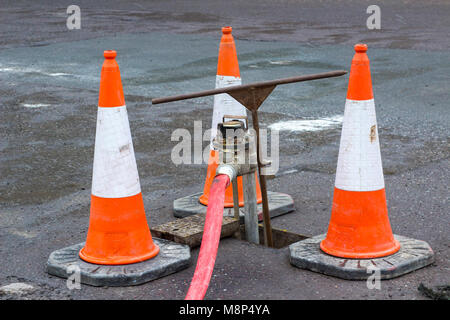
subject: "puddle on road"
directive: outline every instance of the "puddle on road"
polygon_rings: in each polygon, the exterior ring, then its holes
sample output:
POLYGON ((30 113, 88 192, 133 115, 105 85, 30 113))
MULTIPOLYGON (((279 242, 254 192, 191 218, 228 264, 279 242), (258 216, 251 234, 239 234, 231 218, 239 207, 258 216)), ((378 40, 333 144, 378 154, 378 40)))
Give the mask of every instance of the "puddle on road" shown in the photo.
POLYGON ((294 61, 290 60, 273 61, 271 61, 269 60, 269 63, 275 65, 290 65, 294 63, 294 61))
POLYGON ((31 231, 25 230, 27 231, 22 231, 14 229, 11 233, 12 234, 26 239, 30 239, 35 238, 38 234, 39 233, 31 231))
POLYGON ((299 132, 304 132, 319 131, 329 129, 341 125, 343 120, 343 115, 336 115, 336 116, 324 118, 315 119, 311 119, 291 120, 287 121, 279 122, 269 125, 269 128, 272 130, 284 131, 299 132))
POLYGON ((68 76, 72 76, 72 74, 60 72, 46 72, 39 69, 27 67, 9 66, 2 67, 4 66, 0 65, 0 72, 11 73, 26 73, 24 74, 30 73, 34 73, 41 74, 47 76, 55 77, 68 76))
POLYGON ((51 105, 49 104, 45 104, 41 103, 35 104, 30 104, 25 103, 21 104, 23 107, 28 108, 35 108, 48 107, 51 105))

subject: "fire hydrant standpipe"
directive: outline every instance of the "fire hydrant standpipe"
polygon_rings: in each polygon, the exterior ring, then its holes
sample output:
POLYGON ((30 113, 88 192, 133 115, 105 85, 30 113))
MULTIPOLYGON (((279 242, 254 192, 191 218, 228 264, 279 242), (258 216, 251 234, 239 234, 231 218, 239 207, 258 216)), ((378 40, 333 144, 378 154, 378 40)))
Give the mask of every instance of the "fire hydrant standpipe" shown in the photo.
POLYGON ((215 176, 210 189, 210 195, 207 210, 203 235, 195 272, 193 277, 187 294, 184 300, 201 300, 205 295, 209 285, 215 262, 220 238, 223 216, 224 203, 225 195, 225 191, 230 182, 229 176, 224 174, 215 176))
POLYGON ((156 98, 152 99, 152 104, 157 104, 175 101, 195 98, 218 94, 226 93, 230 95, 252 112, 253 124, 258 136, 257 141, 258 168, 261 187, 263 206, 263 215, 265 242, 268 247, 273 247, 272 236, 268 204, 267 192, 265 176, 261 174, 263 162, 260 158, 259 147, 259 128, 258 124, 257 111, 260 106, 277 85, 321 79, 345 75, 348 71, 342 70, 306 75, 274 80, 227 87, 181 95, 161 98, 156 98))
POLYGON ((235 215, 235 219, 240 219, 239 212, 237 186, 235 177, 242 176, 243 180, 244 202, 244 210, 245 232, 247 241, 254 243, 259 244, 259 233, 257 204, 255 175, 257 167, 257 161, 255 141, 255 135, 249 131, 247 116, 233 115, 223 115, 223 122, 218 124, 218 131, 216 137, 213 142, 214 147, 219 153, 219 158, 220 164, 217 169, 216 174, 228 174, 233 183, 233 196, 235 215), (225 121, 226 118, 233 119, 230 121, 225 121))

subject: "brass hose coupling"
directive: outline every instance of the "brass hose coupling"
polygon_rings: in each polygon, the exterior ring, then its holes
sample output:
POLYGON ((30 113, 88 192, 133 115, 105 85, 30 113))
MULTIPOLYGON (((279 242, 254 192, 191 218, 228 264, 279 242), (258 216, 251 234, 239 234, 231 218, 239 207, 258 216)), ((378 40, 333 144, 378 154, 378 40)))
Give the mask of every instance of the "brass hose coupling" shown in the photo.
POLYGON ((239 176, 250 173, 255 172, 257 168, 257 161, 255 141, 255 136, 252 132, 248 130, 248 120, 246 116, 233 116, 225 115, 223 118, 223 122, 218 124, 217 131, 218 129, 217 135, 213 142, 213 146, 219 153, 219 165, 216 171, 216 175, 221 174, 225 174, 229 176, 231 180, 239 176), (226 118, 233 119, 229 121, 225 121, 226 118))

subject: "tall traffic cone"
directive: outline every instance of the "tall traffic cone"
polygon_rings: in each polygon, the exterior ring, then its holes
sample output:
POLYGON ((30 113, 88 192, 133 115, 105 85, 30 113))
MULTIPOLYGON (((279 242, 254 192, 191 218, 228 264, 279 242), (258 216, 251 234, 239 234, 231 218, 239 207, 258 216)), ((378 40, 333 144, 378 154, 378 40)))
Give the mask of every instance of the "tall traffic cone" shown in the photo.
POLYGON ((154 244, 146 219, 131 135, 118 64, 115 59, 116 51, 104 51, 105 60, 102 67, 98 108, 93 171, 90 217, 90 223, 85 246, 80 252, 80 257, 84 260, 91 263, 113 265, 134 263, 149 259, 157 255, 160 248, 154 244))
MULTIPOLYGON (((214 150, 213 140, 216 136, 218 123, 222 123, 224 115, 233 116, 246 116, 247 112, 245 107, 227 94, 214 95, 214 106, 212 122, 210 148, 210 152, 206 177, 204 185, 203 192, 200 192, 174 200, 173 205, 173 212, 175 217, 183 218, 184 217, 197 214, 206 214, 209 197, 210 188, 219 164, 219 155, 218 151, 214 150)), ((216 88, 236 85, 240 85, 241 81, 236 50, 231 27, 224 27, 222 30, 222 35, 220 43, 216 80, 216 88)), ((291 196, 283 193, 267 191, 270 217, 274 217, 294 211, 294 203, 291 196)), ((226 189, 224 205, 224 216, 234 216, 233 205, 233 196, 232 185, 226 189)), ((258 219, 262 221, 262 199, 259 181, 255 172, 255 180, 257 203, 258 219)), ((243 184, 242 177, 237 177, 239 206, 244 207, 243 184)), ((241 210, 240 216, 244 216, 244 210, 241 210)))
POLYGON ((331 255, 349 258, 372 258, 385 256, 397 252, 400 248, 399 242, 394 239, 389 221, 385 195, 385 189, 372 86, 369 62, 366 52, 368 47, 363 44, 357 44, 352 62, 340 144, 331 217, 326 238, 321 244, 321 249, 331 255))
MULTIPOLYGON (((214 104, 211 133, 210 153, 203 194, 199 198, 200 203, 204 205, 208 205, 209 193, 211 185, 216 173, 216 170, 219 164, 219 153, 213 148, 213 141, 216 136, 218 123, 221 123, 224 115, 228 115, 247 116, 246 108, 232 97, 227 94, 214 95, 214 104)), ((216 80, 216 88, 219 88, 241 84, 240 74, 235 44, 232 34, 232 27, 222 27, 222 35, 220 44, 216 80)), ((231 183, 226 190, 224 207, 233 207, 233 195, 231 183)), ((237 177, 238 184, 239 206, 243 206, 244 204, 242 177, 237 177)), ((259 182, 255 173, 256 185, 257 203, 262 203, 262 198, 259 182)))
POLYGON ((141 284, 167 275, 188 267, 190 263, 190 250, 188 246, 157 238, 152 238, 146 219, 131 135, 118 64, 115 62, 116 51, 104 51, 105 60, 102 66, 97 121, 92 184, 90 215, 90 223, 86 242, 52 251, 47 262, 47 273, 67 279, 74 271, 72 267, 76 266, 81 276, 79 282, 95 286, 127 286, 141 284))
POLYGON ((318 235, 289 245, 291 264, 297 267, 349 280, 368 280, 377 269, 381 279, 395 278, 433 263, 434 259, 433 251, 427 242, 398 235, 393 236, 388 217, 376 118, 367 48, 365 44, 357 44, 352 62, 340 144, 331 217, 327 234, 318 235))

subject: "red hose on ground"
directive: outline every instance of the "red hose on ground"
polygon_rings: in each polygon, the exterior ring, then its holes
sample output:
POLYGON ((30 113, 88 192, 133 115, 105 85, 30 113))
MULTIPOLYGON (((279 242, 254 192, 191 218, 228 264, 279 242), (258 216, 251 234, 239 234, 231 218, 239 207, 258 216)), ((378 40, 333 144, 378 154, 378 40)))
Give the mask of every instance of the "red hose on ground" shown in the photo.
POLYGON ((210 188, 210 192, 206 216, 202 241, 198 258, 196 269, 187 294, 184 300, 202 300, 205 295, 209 285, 215 262, 220 238, 223 216, 224 203, 225 195, 225 191, 230 182, 229 176, 222 174, 215 177, 210 188))

